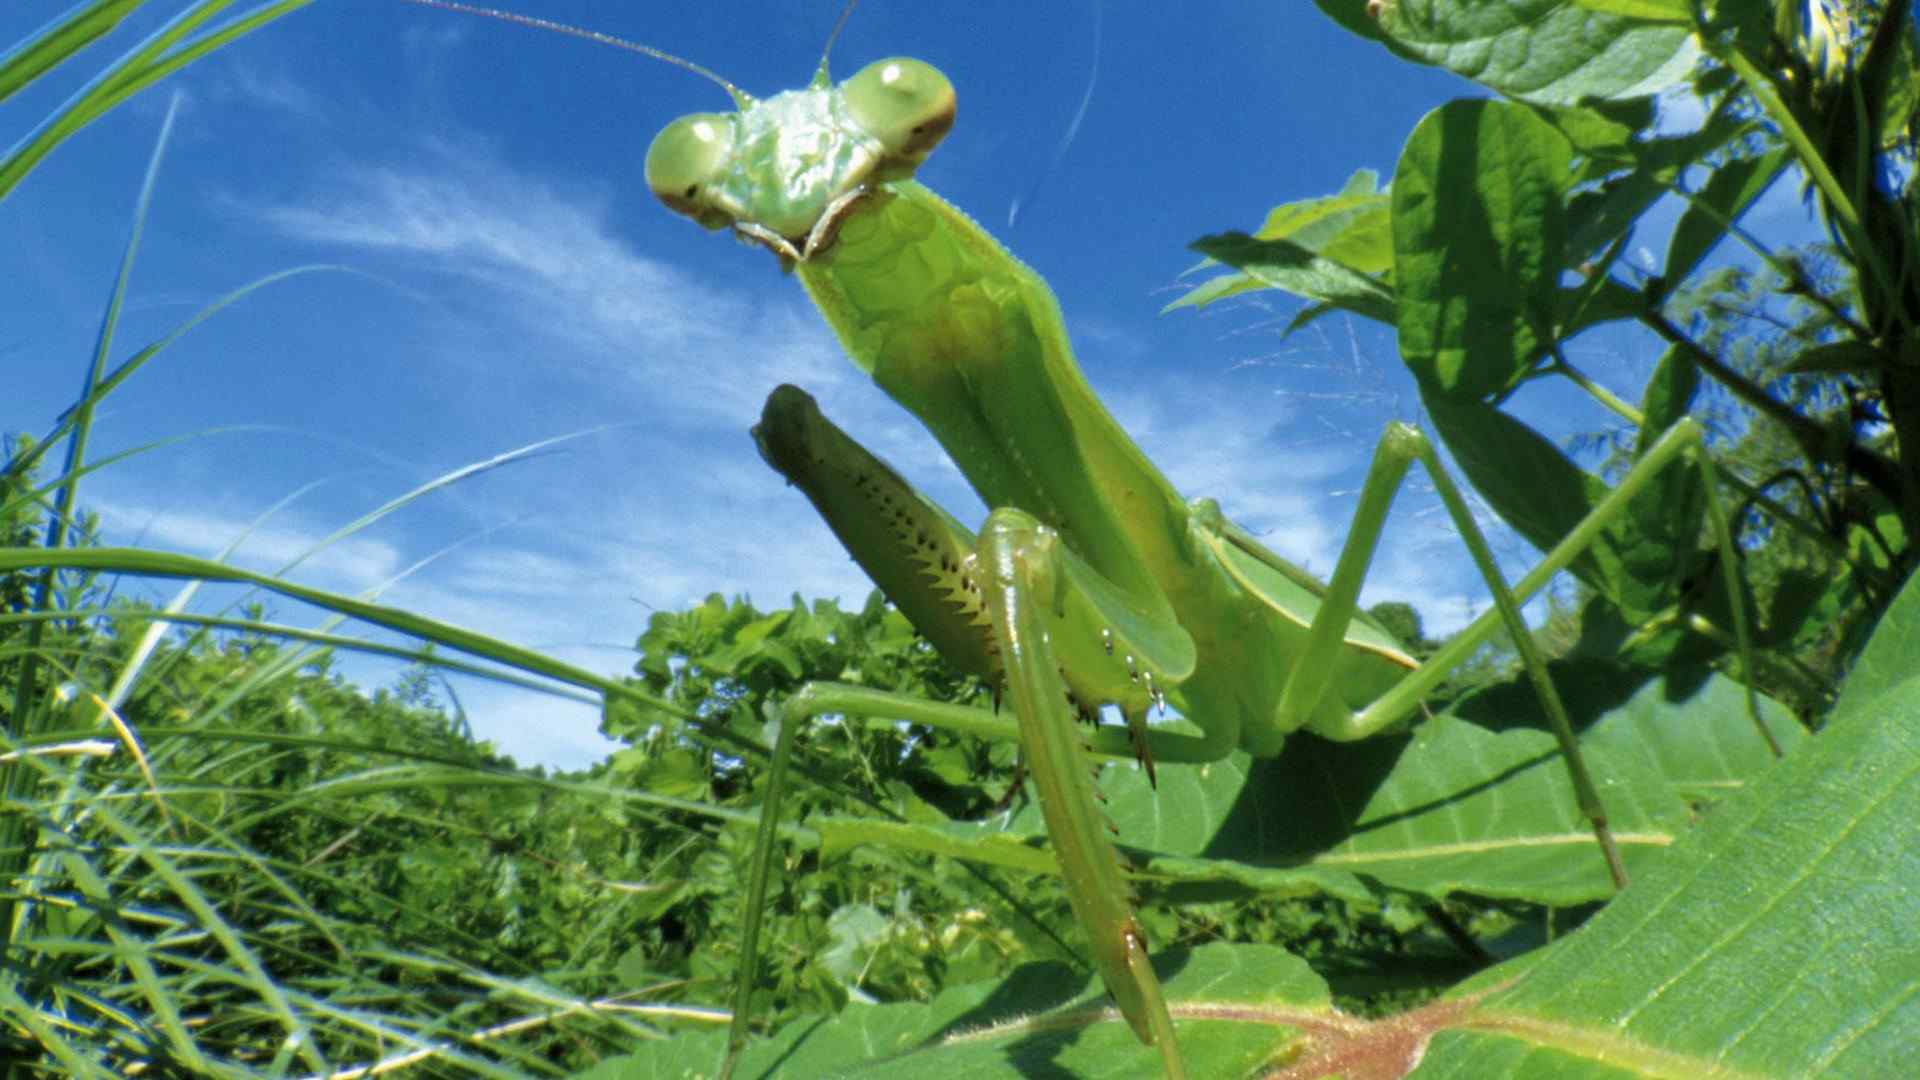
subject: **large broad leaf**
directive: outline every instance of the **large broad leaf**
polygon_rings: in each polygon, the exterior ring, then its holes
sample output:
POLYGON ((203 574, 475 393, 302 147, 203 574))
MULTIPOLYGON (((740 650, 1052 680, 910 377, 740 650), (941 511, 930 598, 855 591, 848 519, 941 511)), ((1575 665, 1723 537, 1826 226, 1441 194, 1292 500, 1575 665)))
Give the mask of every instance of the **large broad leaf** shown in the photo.
MULTIPOLYGON (((1554 946, 1482 974, 1444 1000, 1377 1022, 1340 1014, 1300 963, 1265 946, 1215 946, 1157 957, 1184 1057, 1195 1077, 1482 1077, 1899 1077, 1920 1053, 1920 889, 1920 707, 1920 583, 1911 583, 1875 634, 1827 729, 1799 752, 1721 804, 1604 912, 1554 946)), ((938 1077, 1060 1076, 1151 1077, 1160 1075, 1158 1054, 1133 1040, 1118 1016, 1098 1008, 1097 992, 1058 967, 1030 966, 997 985, 949 991, 930 1005, 852 1006, 834 1020, 798 1025, 755 1047, 739 1075, 938 1077)), ((721 1050, 718 1036, 655 1045, 593 1071, 595 1078, 709 1075, 721 1050)))
MULTIPOLYGON (((1551 736, 1539 728, 1540 709, 1526 680, 1514 680, 1475 695, 1409 734, 1343 745, 1298 735, 1279 758, 1261 762, 1237 757, 1206 770, 1215 788, 1205 800, 1188 801, 1163 777, 1163 793, 1150 792, 1138 777, 1124 772, 1107 785, 1110 812, 1125 844, 1147 849, 1141 868, 1147 877, 1190 882, 1211 877, 1258 887, 1281 874, 1339 870, 1382 884, 1438 897, 1460 892, 1565 905, 1611 896, 1613 889, 1591 829, 1576 805, 1566 767, 1551 736), (1231 803, 1222 799, 1233 778, 1239 781, 1231 803)), ((1741 786, 1773 764, 1745 711, 1744 694, 1727 680, 1704 675, 1636 680, 1610 663, 1555 664, 1554 680, 1584 736, 1583 745, 1630 869, 1652 864, 1690 825, 1694 800, 1715 785, 1741 786), (1638 739, 1659 731, 1656 753, 1638 739)), ((1792 745, 1801 729, 1783 710, 1768 707, 1770 725, 1792 745)))
MULTIPOLYGON (((1636 288, 1627 288, 1608 276, 1610 262, 1601 253, 1617 254, 1633 226, 1654 203, 1671 192, 1685 170, 1751 132, 1752 121, 1731 110, 1716 112, 1700 130, 1680 135, 1639 137, 1651 127, 1650 107, 1641 101, 1594 107, 1538 108, 1536 115, 1565 139, 1573 154, 1571 171, 1560 182, 1565 191, 1563 263, 1578 267, 1588 283, 1559 290, 1559 304, 1549 323, 1564 339, 1601 322, 1637 316, 1658 301, 1636 288)), ((1208 278, 1164 310, 1203 306, 1254 290, 1273 287, 1316 302, 1293 321, 1289 330, 1336 308, 1394 324, 1393 274, 1394 246, 1391 199, 1370 171, 1360 170, 1335 194, 1277 205, 1255 234, 1227 233, 1202 238, 1192 246, 1210 258, 1195 270, 1222 263, 1239 271, 1208 278)), ((1709 185, 1679 231, 1667 281, 1676 285, 1683 278, 1672 271, 1690 266, 1750 202, 1756 178, 1774 167, 1765 158, 1730 166, 1709 185)), ((1447 192, 1456 196, 1471 190, 1460 184, 1447 192)))
POLYGON ((1571 143, 1532 109, 1495 101, 1455 101, 1424 116, 1403 149, 1391 192, 1397 327, 1402 358, 1428 392, 1478 400, 1505 394, 1527 373, 1552 329, 1567 235, 1563 192, 1571 167, 1571 143))
MULTIPOLYGON (((1570 780, 1553 738, 1538 727, 1540 711, 1529 683, 1516 679, 1477 694, 1408 734, 1341 744, 1296 734, 1279 757, 1260 761, 1240 753, 1206 766, 1161 765, 1157 789, 1131 764, 1108 769, 1101 780, 1106 812, 1149 900, 1213 899, 1244 892, 1278 896, 1325 895, 1367 903, 1370 882, 1440 897, 1459 892, 1566 905, 1607 898, 1614 891, 1589 824, 1574 803, 1570 780)), ((1628 866, 1635 871, 1659 859, 1691 824, 1699 803, 1747 784, 1772 764, 1735 684, 1707 673, 1636 678, 1607 662, 1554 664, 1553 677, 1574 718, 1628 866)), ((981 823, 905 824, 838 818, 814 821, 827 856, 865 842, 911 848, 1038 872, 1055 873, 1037 809, 1030 804, 1009 815, 981 823)), ((1790 748, 1804 737, 1797 722, 1769 702, 1764 712, 1776 737, 1790 748)))
MULTIPOLYGON (((905 1078, 1161 1076, 1157 1053, 1142 1046, 1106 1002, 1104 991, 1086 976, 1057 963, 1025 965, 1000 984, 954 988, 923 1005, 850 1006, 837 1019, 795 1024, 750 1047, 734 1075, 745 1080, 778 1077, 870 1077, 905 1078)), ((1190 1019, 1179 1028, 1183 1057, 1192 1077, 1254 1076, 1306 1034, 1345 1020, 1332 1009, 1326 984, 1300 960, 1275 947, 1214 946, 1156 958, 1155 969, 1170 986, 1169 1006, 1191 1014, 1214 1003, 1237 1003, 1214 1019, 1190 1019)), ((657 1043, 578 1075, 579 1080, 638 1080, 713 1076, 725 1046, 724 1032, 657 1043)))
POLYGON ((1689 26, 1662 25, 1595 11, 1572 0, 1316 0, 1321 9, 1352 32, 1381 43, 1398 55, 1448 70, 1514 98, 1542 105, 1569 105, 1592 99, 1615 100, 1648 96, 1684 83, 1700 55, 1689 26))
POLYGON ((1475 983, 1493 991, 1473 1005, 1463 1031, 1436 1040, 1418 1076, 1482 1076, 1523 1058, 1559 1075, 1598 1075, 1601 1058, 1630 1074, 1874 1077, 1904 1075, 1920 1048, 1920 896, 1920 701, 1920 581, 1914 581, 1885 617, 1827 727, 1813 743, 1745 792, 1723 804, 1660 865, 1587 926, 1531 963, 1512 980, 1499 968, 1475 983))

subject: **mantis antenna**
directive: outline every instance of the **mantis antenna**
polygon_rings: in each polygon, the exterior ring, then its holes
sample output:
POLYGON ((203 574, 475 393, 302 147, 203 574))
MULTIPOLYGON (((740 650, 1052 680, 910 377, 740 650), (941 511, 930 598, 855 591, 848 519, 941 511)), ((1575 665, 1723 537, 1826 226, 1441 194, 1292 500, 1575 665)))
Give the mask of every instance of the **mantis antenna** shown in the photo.
POLYGON ((832 48, 845 27, 848 23, 854 10, 857 6, 859 0, 848 0, 842 10, 828 36, 822 52, 821 65, 824 70, 832 48))
MULTIPOLYGON (((752 99, 731 82, 703 66, 660 49, 607 34, 563 23, 504 10, 471 5, 450 0, 403 0, 417 5, 483 17, 575 37, 633 52, 680 67, 719 85, 742 107, 752 99)), ((834 30, 834 37, 838 34, 853 6, 851 1, 834 30)), ((830 35, 829 49, 833 39, 830 35)))

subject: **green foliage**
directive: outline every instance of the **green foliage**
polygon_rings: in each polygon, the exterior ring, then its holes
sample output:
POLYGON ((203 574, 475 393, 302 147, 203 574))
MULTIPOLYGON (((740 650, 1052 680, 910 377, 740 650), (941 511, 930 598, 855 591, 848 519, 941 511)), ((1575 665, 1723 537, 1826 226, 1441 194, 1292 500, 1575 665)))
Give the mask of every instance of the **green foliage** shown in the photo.
MULTIPOLYGON (((1395 326, 1438 433, 1499 515, 1536 544, 1551 545, 1605 493, 1605 484, 1501 408, 1516 386, 1553 375, 1591 387, 1561 347, 1586 328, 1631 319, 1659 334, 1665 352, 1636 407, 1595 391, 1628 425, 1603 440, 1630 460, 1688 411, 1717 419, 1721 482, 1738 505, 1763 657, 1754 670, 1727 655, 1732 599, 1717 592, 1695 481, 1663 478, 1576 570, 1591 596, 1555 669, 1635 876, 1634 887, 1567 934, 1611 890, 1523 684, 1475 686, 1402 734, 1346 747, 1297 737, 1279 758, 1161 768, 1157 790, 1130 764, 1100 777, 1191 1068, 1202 1076, 1379 1071, 1381 1075, 1872 1075, 1920 1045, 1913 947, 1920 591, 1910 580, 1920 483, 1903 450, 1920 438, 1912 139, 1920 86, 1909 3, 1857 4, 1812 28, 1757 5, 1628 0, 1322 0, 1333 19, 1405 57, 1475 78, 1500 97, 1444 105, 1412 132, 1390 188, 1365 174, 1331 197, 1283 204, 1257 235, 1209 238, 1201 249, 1230 268, 1184 304, 1278 286, 1310 302, 1296 323, 1341 310, 1395 326), (1791 163, 1834 241, 1739 274, 1713 265, 1718 242, 1791 163), (1788 759, 1776 766, 1746 719, 1740 687, 1704 659, 1818 710, 1852 668, 1820 735, 1766 712, 1788 759), (1690 200, 1656 273, 1623 262, 1629 232, 1664 192, 1690 200), (1711 110, 1698 133, 1655 135, 1647 95, 1689 82, 1711 110), (1356 1014, 1419 1002, 1386 1024, 1356 1014)), ((20 445, 0 479, 0 713, 5 725, 0 1051, 12 1076, 325 1074, 342 1065, 409 1066, 413 1075, 709 1075, 723 1052, 718 1006, 743 959, 757 974, 753 1014, 778 1027, 742 1064, 744 1075, 1149 1075, 1157 1068, 1093 983, 1011 748, 875 716, 831 715, 801 730, 762 949, 743 957, 747 870, 779 717, 817 679, 990 708, 877 598, 855 613, 824 603, 767 613, 718 599, 650 622, 635 678, 624 685, 411 613, 169 553, 94 547, 76 494, 91 406, 117 384, 107 375, 71 414, 75 471, 38 483, 52 443, 20 445), (583 778, 515 771, 436 707, 428 666, 370 698, 334 678, 327 650, 356 641, 273 623, 259 603, 212 617, 107 603, 96 576, 111 572, 247 585, 434 643, 412 660, 547 678, 603 697, 606 731, 628 746, 583 778)), ((193 37, 227 6, 206 2, 0 161, 0 195, 79 125, 191 58, 296 6, 288 1, 193 37)), ((66 58, 137 5, 99 0, 0 62, 0 97, 66 58)))
MULTIPOLYGON (((67 138, 144 89, 216 49, 310 3, 312 0, 272 0, 221 22, 234 0, 196 0, 185 5, 161 30, 116 60, 81 92, 0 156, 0 200, 67 138)), ((0 57, 0 100, 83 52, 144 4, 143 0, 85 0, 0 57)))
MULTIPOLYGON (((616 961, 645 905, 644 864, 625 859, 631 822, 604 786, 557 782, 513 768, 433 705, 428 669, 411 668, 393 693, 362 694, 333 674, 331 652, 291 639, 257 602, 211 620, 109 599, 91 571, 67 580, 25 571, 49 555, 38 543, 33 445, 20 443, 6 477, 5 548, 8 607, 0 617, 0 679, 8 724, 4 773, 14 834, 8 979, 0 998, 0 1051, 12 1076, 250 1075, 277 1057, 310 1070, 404 1054, 426 1075, 518 1075, 529 1069, 552 1072, 598 1039, 636 1039, 644 1029, 593 1004, 596 998, 635 988, 616 961), (522 1033, 512 1042, 486 1038, 486 1029, 505 1023, 522 1033)), ((96 555, 83 528, 66 556, 96 555)))
MULTIPOLYGON (((1230 943, 1155 953, 1191 1067, 1200 1075, 1248 1075, 1278 1057, 1326 1065, 1388 1056, 1420 1075, 1477 1075, 1489 1067, 1532 1073, 1607 1063, 1636 1075, 1875 1075, 1876 1063, 1900 1058, 1920 1029, 1912 998, 1911 900, 1896 884, 1912 875, 1914 728, 1920 583, 1882 621, 1828 730, 1816 740, 1776 713, 1791 756, 1778 768, 1749 728, 1737 686, 1696 672, 1638 686, 1633 669, 1585 660, 1556 666, 1555 677, 1588 731, 1584 740, 1634 862, 1637 885, 1580 931, 1459 984, 1451 996, 1374 1024, 1334 1009, 1329 984, 1405 985, 1454 980, 1481 961, 1414 947, 1383 958, 1378 930, 1342 930, 1302 909, 1219 901, 1223 887, 1250 896, 1319 895, 1382 911, 1387 926, 1420 926, 1386 882, 1417 895, 1518 895, 1569 903, 1608 891, 1546 736, 1510 725, 1529 689, 1509 682, 1471 696, 1409 737, 1340 747, 1300 738, 1276 761, 1233 760, 1204 770, 1164 768, 1157 793, 1129 768, 1105 777, 1108 806, 1151 900, 1213 900, 1180 908, 1190 927, 1210 920, 1230 943), (1757 1038, 1753 1020, 1804 990, 1811 1002, 1757 1038), (1286 936, 1294 953, 1254 942, 1286 936), (1432 1040, 1427 1058, 1396 1056, 1432 1040), (1301 789, 1306 776, 1325 778, 1325 790, 1301 789)), ((1156 1068, 1094 984, 1055 964, 1022 967, 1002 981, 945 988, 927 1004, 850 1001, 833 1021, 789 1025, 748 1052, 741 1075, 1026 1075, 1039 1068, 1145 1076, 1156 1068)), ((814 818, 823 851, 854 852, 858 843, 966 851, 969 860, 1010 865, 1044 830, 1029 809, 1004 824, 888 826, 814 818)), ((717 1034, 659 1043, 586 1073, 596 1077, 704 1074, 724 1048, 717 1034)), ((1498 913, 1450 930, 1499 948, 1498 913)), ((878 911, 841 918, 877 933, 878 911)), ((1154 932, 1165 932, 1166 909, 1144 910, 1154 932)), ((726 640, 713 641, 716 654, 739 655, 726 640)), ((843 933, 827 946, 839 963, 843 933)))
MULTIPOLYGON (((1627 1075, 1876 1076, 1911 1050, 1918 1022, 1911 994, 1920 957, 1904 927, 1912 920, 1914 860, 1920 701, 1920 584, 1914 584, 1881 623, 1823 736, 1717 808, 1701 827, 1690 830, 1617 901, 1575 934, 1463 983, 1452 996, 1381 1023, 1336 1013, 1321 975, 1287 952, 1260 945, 1214 945, 1157 957, 1196 1074, 1248 1076, 1279 1057, 1332 1070, 1342 1061, 1391 1059, 1395 1075, 1469 1076, 1497 1069, 1524 1075, 1627 1075)), ((1026 1076, 1045 1068, 1106 1075, 1146 1075, 1140 1049, 1116 1014, 1102 1008, 1100 986, 1056 966, 1034 965, 1000 983, 951 988, 926 1005, 851 1005, 830 1023, 792 1026, 750 1050, 742 1075, 1026 1076)), ((608 1077, 701 1073, 721 1052, 717 1036, 663 1043, 584 1075, 608 1077)), ((1631 741, 1674 729, 1668 719, 1644 725, 1631 741)))
MULTIPOLYGON (((924 1001, 948 986, 1001 975, 1038 957, 1079 964, 1071 915, 1056 882, 1027 872, 1045 827, 1018 781, 1013 746, 887 720, 838 717, 807 729, 797 749, 805 779, 782 815, 788 823, 771 895, 754 1015, 781 1020, 854 1002, 924 1001)), ((604 776, 702 804, 754 810, 763 798, 766 773, 761 754, 738 755, 713 747, 713 723, 725 723, 749 743, 771 745, 771 717, 802 685, 828 679, 955 702, 985 703, 976 680, 957 677, 876 591, 858 614, 824 601, 763 614, 744 601, 714 598, 685 612, 655 614, 641 640, 640 677, 647 689, 680 710, 615 710, 604 730, 631 745, 610 757, 604 776), (709 719, 703 728, 677 719, 689 713, 709 719)), ((1314 889, 1216 889, 1218 876, 1193 863, 1180 871, 1169 858, 1168 882, 1182 874, 1235 901, 1192 904, 1147 914, 1156 942, 1275 941, 1350 973, 1357 992, 1431 983, 1421 973, 1439 969, 1458 974, 1464 958, 1438 927, 1451 916, 1415 914, 1406 899, 1387 899, 1356 885, 1329 899, 1314 889)), ((628 960, 667 977, 691 979, 690 998, 717 1004, 737 963, 749 829, 737 825, 708 834, 659 833, 653 842, 668 852, 655 879, 671 883, 628 960)), ((1123 837, 1147 842, 1162 829, 1144 823, 1198 805, 1232 806, 1232 791, 1248 779, 1243 760, 1216 774, 1230 783, 1215 793, 1151 788, 1130 769, 1105 781, 1111 818, 1123 837)), ((1198 845, 1221 827, 1203 816, 1185 833, 1198 845)), ((1459 919, 1479 918, 1472 908, 1455 907, 1459 919)), ((1184 783, 1196 772, 1169 773, 1184 783)))
MULTIPOLYGON (((16 1075, 124 1075, 139 1065, 234 1076, 273 1056, 291 1028, 303 1031, 309 1061, 369 1060, 383 1053, 371 1034, 403 1046, 544 1011, 544 1003, 624 988, 613 961, 626 937, 620 855, 626 834, 594 809, 602 800, 526 773, 467 739, 443 713, 384 693, 369 697, 333 676, 329 655, 276 640, 257 611, 230 630, 177 631, 146 650, 153 611, 123 603, 103 609, 97 589, 83 592, 68 627, 0 660, 0 683, 15 690, 30 659, 44 657, 62 672, 35 742, 40 751, 9 766, 23 777, 15 803, 36 832, 21 881, 31 882, 11 944, 15 980, 3 1014, 16 1075), (109 684, 137 668, 130 694, 109 709, 109 684), (217 1014, 223 1022, 196 1033, 168 1018, 217 1014), (351 1000, 362 1018, 351 1022, 336 1007, 351 1000)), ((541 1025, 508 1054, 558 1053, 595 1023, 541 1025)), ((487 1057, 452 1051, 457 1076, 488 1069, 487 1057)))
MULTIPOLYGON (((1769 686, 1794 699, 1816 701, 1834 684, 1900 580, 1900 570, 1911 558, 1897 505, 1830 455, 1813 458, 1779 425, 1746 422, 1724 403, 1717 410, 1730 437, 1720 456, 1727 467, 1752 481, 1737 518, 1743 533, 1745 575, 1753 590, 1765 647, 1796 661, 1768 669, 1769 686)), ((1829 447, 1854 441, 1891 459, 1899 449, 1887 425, 1871 367, 1837 362, 1836 357, 1862 354, 1834 308, 1808 299, 1813 294, 1835 295, 1844 289, 1844 263, 1830 247, 1797 252, 1788 264, 1793 278, 1770 266, 1750 272, 1729 266, 1699 273, 1668 305, 1702 347, 1827 431, 1829 447)))
MULTIPOLYGON (((754 811, 765 796, 764 748, 785 700, 806 683, 832 679, 959 703, 980 697, 976 681, 957 677, 876 593, 860 612, 844 612, 828 600, 763 614, 744 601, 713 598, 682 613, 655 613, 639 642, 638 682, 661 704, 610 710, 602 731, 629 744, 598 770, 608 781, 700 804, 680 817, 687 830, 657 829, 635 842, 658 849, 655 878, 663 887, 650 925, 641 927, 628 959, 666 977, 689 980, 689 998, 720 1005, 738 965, 754 811), (731 825, 702 822, 711 806, 742 809, 731 825), (735 740, 716 744, 715 732, 728 732, 735 740)), ((756 963, 764 974, 765 998, 755 1004, 779 1016, 839 1007, 849 1000, 918 1000, 950 980, 1003 974, 1028 948, 1005 929, 1028 891, 1007 880, 980 880, 956 864, 864 850, 852 862, 822 862, 818 837, 790 830, 769 904, 769 943, 756 963)), ((787 808, 789 821, 835 812, 861 812, 900 821, 979 817, 1014 786, 1011 748, 918 727, 843 718, 811 727, 799 742, 809 782, 787 808)), ((1061 922, 1065 910, 1054 897, 1050 922, 1061 922)))
MULTIPOLYGON (((1390 1061, 1377 1075, 1879 1076, 1912 1051, 1920 1021, 1913 994, 1920 955, 1907 928, 1916 913, 1908 882, 1916 875, 1920 712, 1920 584, 1914 584, 1883 620, 1826 732, 1814 744, 1721 805, 1625 894, 1578 932, 1464 983, 1450 997, 1386 1021, 1367 1023, 1334 1011, 1321 977, 1294 956, 1265 946, 1219 945, 1156 957, 1196 1075, 1247 1075, 1283 1058, 1302 1076, 1338 1074, 1343 1062, 1390 1061)), ((1000 984, 955 988, 923 1006, 852 1006, 829 1024, 793 1026, 751 1051, 742 1075, 1014 1076, 1051 1068, 1099 1075, 1150 1075, 1121 1019, 1100 1006, 1101 988, 1036 965, 1000 984)), ((664 1043, 586 1074, 595 1077, 669 1075, 702 1069, 720 1050, 715 1036, 702 1042, 664 1043)))
MULTIPOLYGON (((1524 5, 1322 3, 1339 22, 1415 60, 1450 68, 1514 99, 1457 101, 1433 111, 1410 136, 1389 190, 1363 172, 1338 193, 1276 207, 1258 234, 1209 237, 1195 247, 1236 270, 1204 282, 1178 305, 1203 305, 1262 286, 1288 290, 1311 302, 1296 324, 1338 309, 1393 325, 1435 428, 1487 501, 1517 532, 1544 549, 1561 539, 1608 490, 1558 449, 1499 408, 1520 384, 1549 376, 1573 380, 1627 426, 1577 445, 1610 447, 1606 471, 1618 475, 1682 412, 1709 418, 1725 495, 1735 506, 1761 659, 1754 677, 1807 712, 1821 710, 1835 678, 1916 560, 1908 539, 1920 521, 1920 469, 1899 452, 1920 437, 1920 400, 1910 362, 1920 303, 1911 290, 1913 122, 1919 78, 1909 4, 1808 5, 1828 23, 1756 17, 1760 5, 1719 5, 1696 27, 1686 5, 1542 2, 1524 5), (1705 262, 1742 216, 1793 164, 1814 178, 1807 191, 1837 243, 1802 251, 1768 249, 1765 238, 1738 234, 1762 265, 1753 272, 1705 262), (1568 364, 1561 344, 1584 330, 1628 319, 1663 338, 1665 353, 1634 409, 1568 364), (1659 268, 1645 271, 1622 259, 1630 232, 1658 197, 1674 192, 1688 200, 1659 268), (1709 111, 1698 132, 1655 135, 1643 95, 1689 81, 1709 111), (1525 74, 1478 58, 1526 56, 1525 74), (1559 20, 1582 20, 1580 35, 1557 35, 1559 20)), ((1729 598, 1711 583, 1716 555, 1699 544, 1704 518, 1690 477, 1667 478, 1573 570, 1603 602, 1591 640, 1626 644, 1648 663, 1721 654, 1732 644, 1729 598)))
MULTIPOLYGON (((648 1034, 646 1003, 626 1000, 658 989, 618 964, 632 922, 645 918, 647 865, 624 859, 633 819, 624 791, 514 769, 437 708, 425 669, 412 669, 394 694, 363 695, 331 673, 331 648, 396 649, 333 633, 338 618, 315 629, 275 623, 252 597, 209 616, 187 608, 204 580, 248 583, 505 665, 603 691, 619 688, 529 652, 409 614, 197 559, 144 550, 98 548, 79 497, 95 406, 186 329, 261 282, 235 292, 109 370, 105 347, 83 360, 90 387, 42 441, 11 444, 0 482, 0 917, 7 961, 0 973, 0 1068, 9 1077, 330 1075, 342 1064, 427 1075, 557 1075, 648 1034), (109 573, 190 579, 166 610, 109 600, 109 573), (45 478, 64 448, 65 469, 45 478)), ((296 0, 258 5, 223 23, 227 0, 193 2, 0 158, 0 196, 72 132, 184 63, 303 4, 296 0)), ((102 0, 75 8, 0 58, 0 96, 69 61, 140 5, 132 0, 102 0)), ((104 303, 102 343, 111 339, 133 261, 127 258, 104 303)), ((427 650, 403 653, 419 663, 474 668, 427 650)))
MULTIPOLYGON (((604 733, 636 744, 617 761, 663 741, 678 745, 687 714, 706 720, 704 730, 722 726, 757 744, 780 706, 796 690, 810 681, 825 679, 899 691, 955 703, 973 702, 983 692, 977 681, 956 676, 898 613, 886 607, 876 593, 859 613, 842 612, 831 601, 816 602, 810 610, 797 597, 790 609, 763 614, 741 599, 728 604, 717 595, 683 613, 655 613, 639 642, 638 684, 668 706, 612 715, 604 733)), ((957 817, 982 812, 984 805, 944 803, 956 797, 954 786, 981 779, 990 763, 967 755, 930 731, 914 733, 925 767, 919 774, 897 774, 907 734, 890 727, 844 727, 814 737, 844 739, 855 754, 861 795, 884 800, 893 782, 904 782, 957 817)), ((723 788, 728 772, 725 762, 709 761, 707 782, 723 788)))

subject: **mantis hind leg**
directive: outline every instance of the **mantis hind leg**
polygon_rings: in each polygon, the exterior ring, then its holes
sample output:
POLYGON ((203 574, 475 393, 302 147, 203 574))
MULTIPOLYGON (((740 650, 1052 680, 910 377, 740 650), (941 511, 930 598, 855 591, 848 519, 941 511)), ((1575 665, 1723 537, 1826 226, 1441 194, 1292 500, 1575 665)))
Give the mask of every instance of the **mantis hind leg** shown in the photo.
MULTIPOLYGON (((1509 633, 1562 751, 1581 813, 1589 820, 1616 887, 1624 888, 1629 877, 1566 710, 1519 608, 1592 545, 1601 532, 1628 512, 1629 505, 1662 471, 1688 457, 1700 471, 1708 518, 1719 548, 1721 569, 1743 666, 1752 671, 1752 648, 1727 516, 1720 503, 1699 424, 1683 418, 1656 441, 1615 488, 1517 585, 1509 589, 1469 508, 1423 433, 1407 424, 1391 424, 1378 444, 1346 544, 1309 631, 1308 644, 1281 697, 1279 716, 1309 718, 1306 727, 1328 738, 1347 740, 1366 737, 1407 717, 1439 682, 1503 627, 1509 633), (1495 604, 1419 668, 1363 709, 1328 708, 1333 656, 1356 609, 1359 590, 1382 531, 1390 504, 1413 461, 1423 464, 1492 595, 1495 604)), ((1748 709, 1768 745, 1776 745, 1760 716, 1754 689, 1747 685, 1748 709)))

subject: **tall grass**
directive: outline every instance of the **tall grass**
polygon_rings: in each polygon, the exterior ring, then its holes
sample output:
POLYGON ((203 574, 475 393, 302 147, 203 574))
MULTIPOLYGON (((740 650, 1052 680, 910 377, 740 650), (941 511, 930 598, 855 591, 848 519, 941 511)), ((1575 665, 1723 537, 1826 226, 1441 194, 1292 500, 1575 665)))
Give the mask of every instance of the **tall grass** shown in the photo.
MULTIPOLYGON (((658 816, 642 795, 520 771, 467 740, 460 720, 431 705, 431 672, 452 668, 592 699, 633 692, 540 654, 380 604, 161 550, 101 546, 84 508, 84 478, 114 462, 88 457, 94 407, 205 317, 306 267, 238 288, 161 339, 121 355, 113 337, 165 138, 163 130, 129 220, 129 237, 92 352, 74 362, 80 393, 42 438, 18 441, 0 473, 0 788, 0 1057, 7 1077, 178 1076, 557 1075, 659 1031, 648 987, 615 978, 612 945, 636 918, 656 856, 620 842, 622 823, 658 816), (405 692, 367 698, 332 676, 329 657, 340 648, 396 655, 421 663, 405 692), (299 601, 315 621, 301 627, 266 621, 257 602, 208 613, 190 605, 206 580, 241 584, 299 601), (181 582, 171 602, 157 609, 109 601, 111 583, 125 576, 181 582), (348 631, 353 624, 409 634, 420 646, 377 645, 348 631), (625 854, 618 866, 584 866, 581 848, 625 854), (582 816, 603 823, 599 835, 581 835, 582 816)), ((232 11, 232 0, 199 0, 98 72, 78 93, 0 156, 0 198, 86 124, 179 68, 307 3, 288 0, 232 11)), ((137 0, 94 0, 0 56, 0 99, 69 63, 143 5, 137 0)), ((338 540, 424 492, 496 463, 484 462, 407 493, 328 539, 338 540)))

